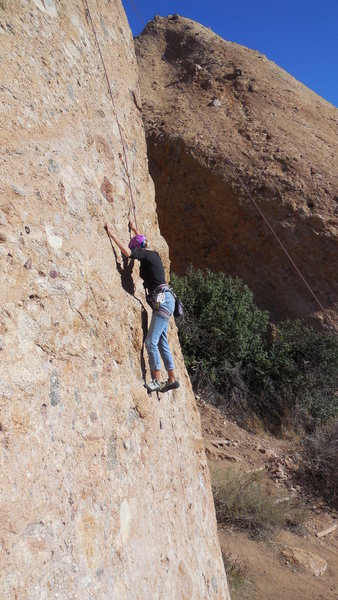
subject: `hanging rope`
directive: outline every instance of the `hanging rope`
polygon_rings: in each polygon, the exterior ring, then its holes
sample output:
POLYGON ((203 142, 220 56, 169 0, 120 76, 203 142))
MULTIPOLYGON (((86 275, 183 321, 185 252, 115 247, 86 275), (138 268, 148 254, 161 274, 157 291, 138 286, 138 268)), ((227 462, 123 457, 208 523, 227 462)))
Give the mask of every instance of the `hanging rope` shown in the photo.
POLYGON ((171 74, 174 78, 174 86, 178 88, 188 99, 191 106, 208 132, 210 136, 216 145, 225 161, 228 165, 234 177, 238 182, 242 189, 250 199, 274 237, 277 242, 280 246, 285 254, 317 304, 326 316, 328 320, 337 332, 337 327, 313 290, 303 275, 301 271, 291 256, 289 252, 275 231, 267 218, 259 206, 245 183, 238 174, 233 163, 225 153, 220 143, 206 122, 203 116, 193 101, 191 96, 179 82, 175 80, 175 74, 169 62, 161 52, 161 49, 149 27, 140 14, 133 0, 129 0, 132 7, 136 15, 145 29, 151 36, 164 61, 168 66, 171 74))
MULTIPOLYGON (((127 154, 123 135, 122 130, 117 113, 116 109, 113 95, 107 71, 98 39, 91 14, 89 9, 88 0, 83 0, 85 11, 86 18, 90 22, 95 40, 96 45, 99 53, 103 68, 108 88, 108 92, 110 96, 113 108, 113 110, 116 120, 123 150, 124 162, 124 166, 125 172, 127 176, 129 189, 131 206, 134 218, 135 225, 137 230, 136 209, 132 190, 130 174, 128 166, 127 154)), ((129 208, 129 219, 130 217, 131 211, 129 208)))

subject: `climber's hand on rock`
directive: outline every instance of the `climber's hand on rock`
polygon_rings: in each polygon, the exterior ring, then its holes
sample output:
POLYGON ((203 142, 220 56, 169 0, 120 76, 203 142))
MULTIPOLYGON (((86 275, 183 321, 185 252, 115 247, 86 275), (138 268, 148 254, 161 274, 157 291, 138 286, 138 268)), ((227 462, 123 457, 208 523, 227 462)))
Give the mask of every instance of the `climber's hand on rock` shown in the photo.
POLYGON ((129 221, 128 223, 129 231, 132 231, 136 236, 138 233, 136 229, 136 228, 130 220, 129 221))
POLYGON ((104 226, 106 230, 108 235, 111 236, 113 235, 113 232, 111 227, 107 221, 104 226))

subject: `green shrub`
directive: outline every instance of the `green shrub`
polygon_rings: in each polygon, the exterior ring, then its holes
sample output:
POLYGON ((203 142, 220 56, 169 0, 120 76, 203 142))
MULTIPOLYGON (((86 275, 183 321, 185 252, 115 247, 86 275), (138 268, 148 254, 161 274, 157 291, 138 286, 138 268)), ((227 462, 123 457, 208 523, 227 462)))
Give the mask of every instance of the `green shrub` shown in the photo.
POLYGON ((312 328, 304 325, 299 321, 292 321, 288 320, 280 324, 277 328, 276 336, 270 350, 270 368, 267 374, 267 381, 273 393, 283 397, 284 403, 288 403, 287 409, 291 411, 295 409, 305 414, 310 414, 312 418, 325 420, 332 417, 337 412, 337 398, 334 391, 338 389, 338 347, 337 338, 326 333, 316 331, 312 328))
POLYGON ((246 411, 253 411, 272 431, 279 431, 284 427, 312 429, 318 421, 330 418, 338 412, 338 338, 325 332, 318 332, 298 321, 284 321, 276 327, 273 339, 268 339, 269 315, 254 304, 252 291, 238 278, 225 277, 224 273, 203 272, 190 267, 184 277, 172 276, 172 285, 185 307, 185 320, 179 326, 179 334, 185 361, 195 387, 202 385, 209 390, 212 385, 216 398, 227 407, 231 406, 237 418, 246 411))
POLYGON ((268 322, 268 313, 257 308, 253 301, 253 294, 245 284, 238 278, 227 277, 222 273, 214 273, 208 270, 205 274, 201 271, 190 268, 184 277, 172 276, 172 284, 176 292, 183 302, 187 316, 180 330, 180 337, 188 368, 193 370, 197 368, 209 374, 213 382, 219 389, 223 388, 225 379, 231 378, 233 367, 251 371, 265 367, 267 356, 264 346, 264 337, 266 333, 268 322))

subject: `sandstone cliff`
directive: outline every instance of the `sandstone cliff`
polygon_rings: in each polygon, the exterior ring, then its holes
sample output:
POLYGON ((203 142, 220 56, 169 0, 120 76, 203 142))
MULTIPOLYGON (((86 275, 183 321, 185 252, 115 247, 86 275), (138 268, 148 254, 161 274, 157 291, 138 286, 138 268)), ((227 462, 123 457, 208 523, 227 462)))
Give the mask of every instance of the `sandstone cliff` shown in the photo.
MULTIPOLYGON (((0 213, 1 301, 0 336, 1 560, 0 597, 7 600, 80 599, 179 600, 228 598, 198 414, 173 325, 170 334, 181 382, 180 391, 149 399, 144 389, 145 359, 142 343, 147 316, 137 267, 123 264, 119 253, 114 255, 102 225, 110 219, 120 237, 128 242, 127 222, 131 209, 120 137, 85 2, 44 0, 24 1, 0 1, 0 35, 3 62, 1 86, 1 141, 2 167, 0 213)), ((120 1, 89 0, 89 8, 106 63, 125 141, 138 223, 164 257, 169 270, 168 249, 158 227, 153 186, 147 170, 146 146, 138 100, 137 68, 132 37, 120 1)))
POLYGON ((188 19, 175 15, 165 18, 156 17, 136 40, 136 50, 140 69, 141 89, 151 174, 155 183, 160 226, 170 246, 173 271, 183 273, 189 263, 202 268, 206 267, 242 277, 255 293, 256 301, 278 318, 291 316, 309 319, 322 319, 323 315, 240 184, 239 177, 259 205, 325 308, 333 319, 337 312, 337 228, 338 118, 336 109, 259 53, 222 39, 210 30, 188 19), (192 106, 191 101, 220 143, 222 153, 192 106))

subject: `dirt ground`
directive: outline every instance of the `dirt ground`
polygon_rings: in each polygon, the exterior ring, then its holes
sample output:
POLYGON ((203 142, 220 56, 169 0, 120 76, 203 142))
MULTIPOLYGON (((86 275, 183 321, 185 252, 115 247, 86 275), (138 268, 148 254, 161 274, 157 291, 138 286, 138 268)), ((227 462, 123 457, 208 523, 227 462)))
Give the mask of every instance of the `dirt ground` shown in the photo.
POLYGON ((251 539, 246 533, 237 531, 231 527, 219 527, 219 538, 223 552, 234 559, 243 568, 244 574, 239 585, 231 589, 231 578, 229 582, 232 600, 338 600, 338 528, 333 532, 318 539, 317 534, 336 523, 338 515, 315 496, 310 496, 296 478, 299 458, 299 450, 294 440, 280 440, 263 433, 257 434, 249 433, 226 418, 221 411, 197 398, 201 417, 204 442, 211 470, 226 469, 230 465, 242 472, 257 470, 262 471, 262 477, 268 488, 282 496, 301 496, 305 501, 309 511, 305 522, 297 532, 282 529, 265 541, 251 539), (309 571, 291 564, 281 555, 281 551, 288 547, 299 547, 315 554, 327 562, 327 569, 323 575, 316 577, 309 571))

